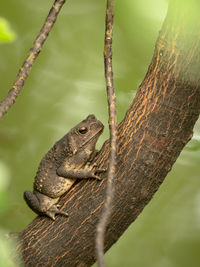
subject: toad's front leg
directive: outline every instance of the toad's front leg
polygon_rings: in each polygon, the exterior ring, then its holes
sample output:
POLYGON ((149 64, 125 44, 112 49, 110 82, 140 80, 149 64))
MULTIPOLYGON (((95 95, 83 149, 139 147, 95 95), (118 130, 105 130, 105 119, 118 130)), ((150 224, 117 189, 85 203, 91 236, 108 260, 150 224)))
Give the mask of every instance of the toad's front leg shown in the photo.
POLYGON ((96 179, 101 180, 101 178, 98 174, 102 173, 106 171, 105 169, 101 169, 95 168, 96 166, 95 164, 91 165, 85 165, 84 168, 77 169, 72 166, 67 166, 66 164, 62 164, 57 170, 57 174, 62 177, 67 178, 84 179, 92 178, 96 179))

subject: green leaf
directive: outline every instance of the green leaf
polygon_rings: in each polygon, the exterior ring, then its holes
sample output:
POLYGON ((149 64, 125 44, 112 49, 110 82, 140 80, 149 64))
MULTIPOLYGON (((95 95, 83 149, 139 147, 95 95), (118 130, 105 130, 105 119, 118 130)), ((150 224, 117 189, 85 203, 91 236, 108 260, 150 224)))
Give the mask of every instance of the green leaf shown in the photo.
POLYGON ((0 43, 5 42, 12 42, 16 40, 16 36, 15 32, 11 29, 9 24, 7 20, 1 17, 0 18, 0 43))

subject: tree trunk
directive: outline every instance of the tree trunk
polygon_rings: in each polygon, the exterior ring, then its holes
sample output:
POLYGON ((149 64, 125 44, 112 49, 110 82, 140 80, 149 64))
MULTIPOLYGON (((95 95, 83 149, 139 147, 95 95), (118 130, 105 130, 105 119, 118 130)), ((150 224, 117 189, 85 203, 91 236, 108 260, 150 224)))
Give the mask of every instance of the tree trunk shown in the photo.
MULTIPOLYGON (((170 2, 168 13, 158 38, 152 62, 132 104, 128 110, 124 119, 118 127, 118 144, 117 167, 115 181, 115 193, 112 213, 105 237, 105 252, 114 244, 127 228, 137 217, 149 202, 161 184, 187 142, 191 139, 194 125, 200 113, 200 25, 199 14, 200 10, 198 1, 192 0, 186 2, 175 0, 170 2)), ((26 266, 91 266, 95 261, 95 244, 96 226, 99 219, 104 201, 107 182, 105 174, 103 181, 87 180, 81 180, 67 193, 61 198, 60 202, 63 206, 63 210, 69 212, 69 218, 58 216, 55 221, 45 217, 37 217, 23 232, 19 233, 19 246, 22 250, 22 256, 26 266)), ((96 159, 97 163, 104 168, 108 166, 109 146, 108 140, 103 146, 96 159)))

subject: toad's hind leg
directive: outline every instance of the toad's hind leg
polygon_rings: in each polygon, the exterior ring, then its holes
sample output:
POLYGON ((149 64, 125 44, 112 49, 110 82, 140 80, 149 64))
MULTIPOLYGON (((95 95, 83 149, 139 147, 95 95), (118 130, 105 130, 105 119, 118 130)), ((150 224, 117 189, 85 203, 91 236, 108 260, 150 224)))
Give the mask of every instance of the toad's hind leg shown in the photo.
POLYGON ((24 194, 24 199, 30 208, 37 213, 40 213, 41 211, 40 207, 40 203, 37 197, 30 191, 25 191, 24 194))
POLYGON ((59 210, 60 205, 57 205, 59 198, 52 198, 45 195, 35 190, 33 194, 31 191, 25 191, 24 194, 24 198, 26 202, 31 209, 37 213, 41 215, 42 214, 49 216, 51 219, 55 220, 55 216, 56 214, 60 214, 65 216, 69 216, 68 215, 66 212, 62 211, 59 210))

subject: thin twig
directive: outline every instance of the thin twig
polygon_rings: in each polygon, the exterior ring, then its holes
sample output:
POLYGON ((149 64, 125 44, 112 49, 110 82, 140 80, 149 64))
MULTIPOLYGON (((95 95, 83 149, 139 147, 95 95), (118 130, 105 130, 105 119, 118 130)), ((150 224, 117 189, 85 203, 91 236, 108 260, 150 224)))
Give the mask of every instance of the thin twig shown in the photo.
POLYGON ((103 211, 99 222, 97 226, 96 245, 96 252, 98 264, 99 267, 105 267, 104 256, 104 237, 110 214, 111 214, 113 197, 114 195, 114 183, 115 167, 117 148, 116 150, 117 132, 116 105, 116 99, 114 89, 113 77, 112 64, 112 45, 113 29, 114 7, 114 0, 107 0, 106 17, 105 45, 104 50, 104 55, 105 73, 107 93, 109 114, 110 141, 110 154, 108 170, 108 181, 106 193, 106 199, 104 205, 103 211))
POLYGON ((40 32, 29 51, 27 56, 22 66, 19 71, 15 81, 13 85, 5 99, 0 103, 0 119, 3 117, 8 110, 15 102, 24 84, 24 83, 28 76, 30 72, 34 62, 41 50, 45 41, 47 38, 49 33, 53 26, 60 11, 62 7, 65 2, 65 0, 55 0, 55 1, 50 11, 40 32))

